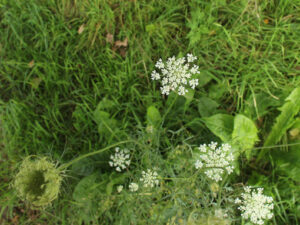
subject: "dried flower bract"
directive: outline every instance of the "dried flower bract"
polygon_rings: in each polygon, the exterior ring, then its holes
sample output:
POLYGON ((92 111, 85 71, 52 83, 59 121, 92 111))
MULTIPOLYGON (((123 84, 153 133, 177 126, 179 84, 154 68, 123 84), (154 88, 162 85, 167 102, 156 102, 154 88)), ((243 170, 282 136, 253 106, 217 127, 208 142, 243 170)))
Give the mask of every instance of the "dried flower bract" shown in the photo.
POLYGON ((61 172, 57 169, 53 163, 49 161, 45 158, 40 158, 32 159, 32 157, 25 158, 20 167, 19 171, 16 176, 13 185, 16 190, 18 195, 22 200, 27 201, 36 206, 45 206, 51 203, 55 199, 57 198, 59 192, 62 179, 61 172))

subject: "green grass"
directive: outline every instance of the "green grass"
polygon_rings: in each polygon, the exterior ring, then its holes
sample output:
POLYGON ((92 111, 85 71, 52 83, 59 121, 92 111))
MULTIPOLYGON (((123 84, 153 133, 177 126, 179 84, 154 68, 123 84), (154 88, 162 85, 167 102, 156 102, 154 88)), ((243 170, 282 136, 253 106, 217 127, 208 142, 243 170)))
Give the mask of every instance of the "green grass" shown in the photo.
MULTIPOLYGON (((80 224, 83 220, 101 224, 197 224, 193 218, 202 214, 210 214, 213 205, 209 200, 215 193, 204 194, 201 190, 209 190, 209 182, 202 178, 190 178, 190 185, 184 180, 173 181, 172 186, 167 183, 159 192, 152 195, 134 197, 128 193, 120 198, 115 193, 108 195, 106 183, 117 176, 107 164, 111 151, 91 157, 69 169, 62 185, 61 194, 51 207, 35 210, 17 198, 9 185, 22 159, 29 155, 47 156, 61 165, 79 156, 129 138, 138 141, 125 146, 133 150, 133 168, 123 180, 124 184, 147 168, 158 167, 161 174, 166 176, 191 177, 194 172, 187 159, 176 158, 178 154, 188 158, 187 152, 197 145, 219 139, 205 126, 198 111, 199 98, 207 97, 219 104, 217 112, 233 115, 244 114, 253 120, 259 130, 260 141, 255 146, 262 147, 279 112, 277 108, 282 105, 293 89, 300 86, 300 1, 296 0, 237 0, 193 1, 169 0, 161 1, 49 0, 0 0, 0 144, 1 156, 0 171, 0 215, 4 224, 12 224, 17 215, 18 224, 80 224), (182 56, 190 52, 199 57, 197 63, 201 72, 200 86, 196 90, 193 99, 184 110, 185 98, 179 97, 169 112, 172 95, 167 98, 161 95, 158 82, 151 81, 150 75, 157 60, 174 56, 182 56), (96 189, 100 194, 91 201, 83 203, 74 200, 73 192, 77 183, 85 177, 98 172, 97 182, 104 184, 96 189), (154 105, 162 115, 166 115, 155 136, 147 132, 147 107, 154 105), (128 38, 128 46, 116 49, 106 40, 107 34, 112 34, 115 41, 122 41, 128 38), (97 120, 96 109, 108 113, 105 121, 97 120), (80 35, 77 30, 84 24, 84 30, 80 35), (34 59, 34 65, 28 65, 34 59)), ((231 183, 247 183, 264 187, 276 200, 275 215, 270 224, 300 224, 300 192, 299 183, 280 171, 269 151, 262 164, 240 157, 240 176, 230 176, 231 183)), ((280 141, 281 147, 271 151, 288 151, 290 143, 288 133, 280 141)), ((240 224, 238 211, 232 210, 236 218, 233 223, 240 224)))

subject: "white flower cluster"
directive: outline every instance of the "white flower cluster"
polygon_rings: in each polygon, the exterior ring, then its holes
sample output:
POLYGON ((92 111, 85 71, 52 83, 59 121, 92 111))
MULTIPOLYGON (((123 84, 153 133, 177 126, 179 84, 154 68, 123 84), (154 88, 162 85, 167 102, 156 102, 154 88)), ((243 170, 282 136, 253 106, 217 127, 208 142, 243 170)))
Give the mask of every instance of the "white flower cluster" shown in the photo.
POLYGON ((187 54, 187 56, 177 59, 176 60, 175 56, 168 58, 166 64, 160 59, 156 63, 155 67, 161 71, 161 73, 157 72, 156 70, 152 71, 151 76, 151 80, 161 80, 162 85, 161 90, 162 94, 169 95, 170 91, 176 91, 179 95, 183 95, 188 92, 187 88, 190 87, 193 89, 198 85, 198 79, 193 79, 192 76, 200 73, 198 65, 189 65, 197 59, 197 57, 191 54, 187 54))
POLYGON ((238 198, 237 198, 234 203, 241 205, 237 208, 242 211, 242 212, 241 216, 245 219, 249 219, 252 223, 260 225, 264 224, 264 221, 273 217, 273 215, 272 211, 274 207, 273 202, 273 198, 268 196, 263 195, 263 188, 259 188, 256 190, 251 190, 251 187, 244 187, 245 193, 241 194, 242 200, 238 198))
POLYGON ((123 188, 123 185, 119 185, 117 188, 117 192, 119 193, 122 192, 123 188))
POLYGON ((142 173, 142 178, 140 178, 140 182, 141 180, 144 184, 144 187, 152 187, 150 188, 154 187, 154 186, 159 184, 159 180, 157 179, 158 175, 157 172, 153 171, 152 172, 149 168, 146 173, 144 170, 142 173))
POLYGON ((134 183, 130 183, 129 186, 129 190, 132 192, 136 192, 137 191, 139 187, 138 184, 134 183))
POLYGON ((199 149, 201 153, 200 158, 200 159, 195 162, 195 166, 197 170, 198 169, 203 167, 207 170, 204 173, 211 179, 216 181, 217 182, 221 180, 222 180, 222 176, 225 171, 229 174, 233 172, 234 167, 232 164, 233 160, 234 162, 234 157, 232 153, 231 152, 231 146, 228 144, 223 144, 219 147, 217 148, 218 143, 214 142, 209 143, 211 144, 205 145, 207 144, 200 145, 199 149))
POLYGON ((109 165, 112 167, 116 167, 116 171, 121 172, 121 170, 126 169, 130 164, 131 160, 129 159, 130 157, 129 150, 126 149, 122 150, 121 151, 119 147, 116 147, 115 150, 115 154, 110 156, 111 161, 109 161, 109 165))

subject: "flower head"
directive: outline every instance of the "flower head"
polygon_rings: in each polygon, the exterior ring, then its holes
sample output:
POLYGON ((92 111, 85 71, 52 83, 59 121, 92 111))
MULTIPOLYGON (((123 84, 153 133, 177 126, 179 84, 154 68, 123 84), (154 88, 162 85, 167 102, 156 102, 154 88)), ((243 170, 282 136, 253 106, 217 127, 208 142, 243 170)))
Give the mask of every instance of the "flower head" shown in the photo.
POLYGON ((59 192, 62 179, 61 172, 57 169, 53 163, 47 160, 47 158, 38 158, 34 160, 30 157, 25 158, 20 167, 19 171, 15 177, 14 181, 13 186, 16 190, 19 197, 26 201, 30 202, 35 206, 45 206, 51 203, 57 197, 59 192))
POLYGON ((161 71, 160 73, 155 70, 151 72, 151 76, 152 80, 161 80, 162 85, 161 90, 162 94, 169 95, 170 91, 175 91, 180 95, 184 95, 188 92, 187 88, 191 87, 193 90, 198 84, 198 79, 193 79, 193 75, 200 73, 198 65, 189 65, 197 59, 197 57, 191 54, 187 54, 187 56, 175 60, 175 56, 168 58, 166 64, 160 59, 156 62, 155 67, 161 71))
POLYGON ((129 190, 132 192, 136 192, 137 191, 139 187, 138 184, 134 183, 130 183, 129 186, 129 190))
POLYGON ((119 185, 118 187, 117 185, 117 191, 118 193, 122 192, 123 188, 123 185, 119 185))
POLYGON ((263 188, 257 188, 256 190, 250 189, 252 188, 248 186, 244 188, 245 193, 244 194, 243 192, 241 196, 242 200, 238 198, 235 201, 235 203, 241 205, 237 208, 242 212, 241 215, 244 219, 249 219, 252 223, 260 225, 264 224, 264 221, 273 217, 273 215, 272 211, 274 207, 273 202, 273 198, 268 196, 263 195, 263 188))
POLYGON ((219 147, 217 148, 218 143, 214 142, 209 143, 211 144, 205 145, 207 144, 200 145, 199 149, 201 154, 195 164, 196 169, 199 169, 204 167, 206 170, 204 173, 211 179, 216 181, 217 182, 221 180, 222 180, 222 175, 223 175, 225 171, 229 174, 233 172, 233 168, 232 163, 234 160, 233 154, 231 152, 231 146, 228 144, 223 144, 219 147))
POLYGON ((130 164, 131 160, 129 159, 130 157, 129 150, 126 149, 122 150, 121 151, 119 147, 116 147, 115 150, 115 154, 110 156, 111 161, 109 161, 109 165, 112 167, 116 167, 116 171, 121 172, 121 170, 126 169, 130 164))
POLYGON ((149 168, 146 173, 144 170, 142 173, 142 178, 140 178, 140 182, 141 180, 144 184, 144 187, 154 187, 154 186, 159 184, 158 175, 156 171, 151 171, 149 168))

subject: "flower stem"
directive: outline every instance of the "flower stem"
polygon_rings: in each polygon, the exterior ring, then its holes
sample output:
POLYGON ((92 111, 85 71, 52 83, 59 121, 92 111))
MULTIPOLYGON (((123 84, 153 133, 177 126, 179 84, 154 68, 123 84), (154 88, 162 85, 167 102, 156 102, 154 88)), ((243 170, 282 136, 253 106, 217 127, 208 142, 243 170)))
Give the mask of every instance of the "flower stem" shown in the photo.
POLYGON ((67 168, 73 164, 80 160, 88 157, 91 156, 101 153, 110 149, 119 145, 131 142, 136 142, 133 140, 128 140, 124 141, 121 141, 106 147, 99 150, 82 155, 74 159, 69 162, 64 164, 59 167, 60 170, 63 170, 67 168))
POLYGON ((162 127, 165 120, 166 117, 174 105, 178 98, 178 94, 176 94, 176 95, 171 103, 168 108, 164 115, 163 114, 162 123, 161 125, 162 127))

